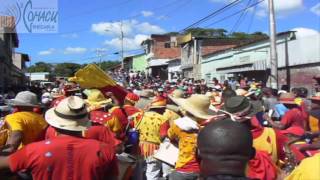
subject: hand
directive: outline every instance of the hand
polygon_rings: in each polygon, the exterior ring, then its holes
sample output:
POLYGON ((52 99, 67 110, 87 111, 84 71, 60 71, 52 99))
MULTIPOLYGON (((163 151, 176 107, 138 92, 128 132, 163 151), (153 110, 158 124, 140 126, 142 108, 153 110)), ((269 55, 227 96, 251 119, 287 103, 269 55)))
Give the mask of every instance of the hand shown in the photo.
POLYGON ((263 120, 264 119, 269 122, 273 120, 268 116, 269 115, 265 113, 263 116, 263 120))

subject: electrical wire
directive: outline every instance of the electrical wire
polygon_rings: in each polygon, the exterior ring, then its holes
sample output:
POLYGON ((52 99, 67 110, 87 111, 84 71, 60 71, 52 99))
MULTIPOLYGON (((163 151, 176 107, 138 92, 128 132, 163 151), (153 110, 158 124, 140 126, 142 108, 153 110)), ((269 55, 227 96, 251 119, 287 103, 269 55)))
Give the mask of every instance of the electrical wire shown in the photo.
MULTIPOLYGON (((230 34, 231 34, 236 31, 239 27, 241 23, 242 23, 246 16, 248 12, 248 10, 244 10, 246 11, 243 11, 232 28, 231 27, 230 34)), ((250 4, 252 0, 248 0, 247 5, 246 3, 246 7, 250 6, 250 4)))
POLYGON ((249 24, 247 29, 247 33, 251 33, 250 32, 253 22, 257 7, 258 6, 255 6, 252 13, 251 17, 249 21, 249 24))
POLYGON ((208 15, 193 23, 182 30, 179 32, 182 32, 187 30, 193 27, 197 26, 202 23, 209 20, 210 19, 217 15, 234 6, 240 2, 242 1, 239 0, 235 0, 225 6, 217 10, 216 10, 208 15))
POLYGON ((246 8, 242 9, 241 10, 227 16, 221 19, 209 24, 205 26, 205 28, 210 27, 215 24, 219 23, 236 15, 252 7, 256 6, 266 0, 261 0, 253 4, 246 8))

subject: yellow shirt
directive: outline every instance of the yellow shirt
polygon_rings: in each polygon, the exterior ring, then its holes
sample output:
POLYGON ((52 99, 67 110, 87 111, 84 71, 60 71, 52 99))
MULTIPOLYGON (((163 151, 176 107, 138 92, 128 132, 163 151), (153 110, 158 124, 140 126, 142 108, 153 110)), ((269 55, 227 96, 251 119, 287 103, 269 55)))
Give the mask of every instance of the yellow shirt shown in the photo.
POLYGON ((45 128, 47 127, 47 124, 42 115, 32 112, 18 112, 13 114, 5 116, 5 120, 9 127, 10 131, 10 132, 17 131, 21 131, 23 135, 21 144, 19 148, 36 141, 38 141, 41 136, 44 135, 45 128))
POLYGON ((140 142, 142 141, 149 142, 157 144, 159 144, 161 143, 160 134, 160 129, 161 125, 165 123, 167 120, 164 116, 155 112, 144 112, 142 118, 137 118, 142 116, 135 116, 134 119, 134 123, 135 127, 139 132, 139 138, 140 142))
POLYGON ((170 124, 171 125, 172 125, 174 120, 181 118, 180 117, 178 114, 171 110, 167 109, 166 109, 163 115, 163 116, 169 120, 170 124))
POLYGON ((196 155, 197 143, 197 133, 194 133, 186 132, 182 130, 175 124, 173 124, 168 131, 168 135, 170 139, 178 139, 179 143, 179 155, 178 160, 176 163, 175 169, 176 168, 180 168, 187 164, 189 162, 197 158, 194 156, 196 155))
POLYGON ((307 158, 303 160, 302 161, 299 166, 294 169, 289 176, 284 179, 287 180, 319 180, 320 178, 320 171, 319 173, 320 167, 320 153, 317 154, 311 157, 307 158))
POLYGON ((271 157, 273 162, 276 163, 277 163, 278 159, 277 148, 276 136, 275 131, 271 128, 265 128, 264 127, 263 132, 259 137, 253 139, 253 147, 258 150, 267 152, 270 157, 271 157))
POLYGON ((119 120, 116 116, 112 116, 110 120, 107 121, 104 125, 108 127, 112 132, 118 134, 122 132, 122 126, 119 120))

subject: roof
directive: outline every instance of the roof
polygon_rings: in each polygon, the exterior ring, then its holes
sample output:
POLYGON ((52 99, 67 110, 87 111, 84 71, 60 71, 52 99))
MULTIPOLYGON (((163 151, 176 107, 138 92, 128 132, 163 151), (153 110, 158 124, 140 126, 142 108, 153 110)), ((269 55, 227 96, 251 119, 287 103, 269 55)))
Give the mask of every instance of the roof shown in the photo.
MULTIPOLYGON (((213 55, 216 54, 226 51, 230 50, 235 49, 249 45, 254 44, 258 42, 260 42, 265 41, 269 39, 269 37, 267 37, 263 38, 253 39, 243 43, 240 43, 240 45, 230 48, 225 49, 211 53, 207 54, 204 56, 202 57, 208 57, 213 55)), ((285 36, 286 35, 291 35, 289 34, 294 33, 297 31, 284 31, 286 32, 281 32, 277 34, 277 37, 285 36)))

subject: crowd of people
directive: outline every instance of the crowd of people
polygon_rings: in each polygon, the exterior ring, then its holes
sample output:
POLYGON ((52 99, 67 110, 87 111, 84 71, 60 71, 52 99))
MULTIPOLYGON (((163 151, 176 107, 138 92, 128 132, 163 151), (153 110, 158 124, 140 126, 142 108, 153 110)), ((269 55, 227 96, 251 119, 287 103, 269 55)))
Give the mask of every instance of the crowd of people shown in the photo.
POLYGON ((274 180, 279 179, 296 180, 300 179, 315 180, 320 178, 320 93, 309 94, 307 89, 303 87, 279 90, 266 87, 263 83, 243 78, 239 81, 231 79, 222 83, 214 78, 211 83, 204 80, 180 79, 173 82, 163 81, 158 77, 148 80, 144 75, 128 73, 128 77, 115 75, 123 83, 106 88, 93 88, 83 87, 81 82, 71 80, 54 87, 43 89, 41 96, 31 91, 22 91, 5 103, 9 106, 8 111, 0 122, 0 177, 27 179, 120 179, 155 180, 159 179, 182 180, 242 180, 249 179, 274 180))

